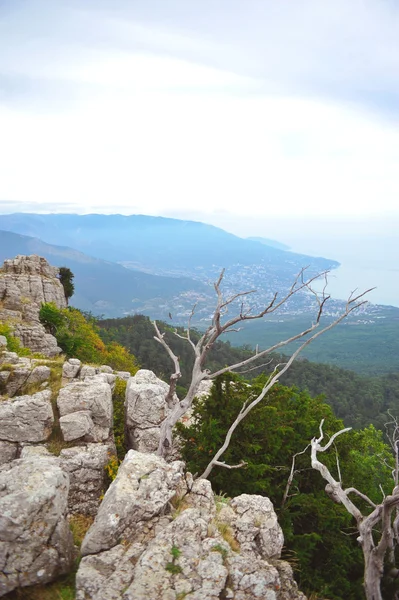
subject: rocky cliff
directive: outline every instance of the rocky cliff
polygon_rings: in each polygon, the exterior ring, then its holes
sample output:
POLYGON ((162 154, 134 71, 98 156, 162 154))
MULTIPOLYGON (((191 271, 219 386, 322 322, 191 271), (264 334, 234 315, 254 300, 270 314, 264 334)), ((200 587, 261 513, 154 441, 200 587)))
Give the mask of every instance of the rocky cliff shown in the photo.
POLYGON ((19 338, 24 346, 35 352, 39 352, 48 356, 56 356, 60 351, 54 337, 46 332, 39 320, 39 313, 42 303, 53 302, 60 308, 66 308, 66 301, 63 287, 57 277, 58 269, 49 265, 45 259, 36 255, 26 256, 20 255, 13 259, 5 260, 0 272, 0 321, 6 321, 11 324, 14 331, 14 335, 19 338))
MULTIPOLYGON (((272 505, 267 497, 244 494, 232 499, 215 497, 208 481, 194 479, 179 459, 168 463, 154 453, 159 437, 159 427, 168 409, 165 399, 168 387, 150 371, 138 371, 133 378, 126 372, 115 372, 108 366, 83 365, 78 359, 20 357, 7 349, 5 337, 0 336, 0 597, 25 586, 45 584, 73 570, 74 560, 80 551, 82 558, 76 576, 76 600, 228 600, 306 600, 294 581, 290 566, 281 559, 283 536, 272 505), (113 393, 117 379, 126 381, 125 420, 128 451, 118 470, 113 437, 113 393), (69 530, 77 523, 86 522, 85 535, 79 551, 69 530), (105 471, 116 477, 109 486, 105 471)), ((2 318, 11 312, 28 326, 35 326, 41 301, 53 301, 62 306, 64 302, 54 271, 37 257, 19 257, 6 265, 1 274, 3 306, 2 318)))

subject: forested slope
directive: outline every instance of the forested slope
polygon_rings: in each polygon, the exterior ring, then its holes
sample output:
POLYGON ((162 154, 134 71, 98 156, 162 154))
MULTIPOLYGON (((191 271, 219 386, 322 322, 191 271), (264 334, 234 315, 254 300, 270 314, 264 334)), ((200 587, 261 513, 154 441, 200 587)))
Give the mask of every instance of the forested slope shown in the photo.
MULTIPOLYGON (((366 377, 351 371, 330 365, 314 363, 300 358, 282 378, 282 383, 289 386, 296 385, 299 389, 308 390, 312 396, 323 395, 326 402, 332 406, 337 417, 342 418, 347 426, 364 427, 371 423, 383 430, 389 408, 394 414, 399 414, 399 372, 379 377, 366 377)), ((138 315, 131 317, 98 321, 101 337, 105 342, 117 341, 132 352, 141 366, 155 371, 157 375, 165 379, 169 377, 172 365, 170 359, 162 347, 154 339, 154 328, 147 316, 138 315)), ((242 360, 252 354, 248 348, 233 347, 228 343, 218 342, 212 351, 208 367, 212 370, 242 360)), ((180 358, 182 371, 181 386, 187 386, 192 360, 192 352, 188 343, 174 335, 174 327, 166 323, 160 323, 160 328, 164 331, 175 352, 180 358)), ((266 367, 256 372, 248 373, 247 377, 266 371, 266 367)), ((285 359, 281 356, 274 356, 274 364, 285 359)), ((177 330, 183 334, 182 329, 177 330)))

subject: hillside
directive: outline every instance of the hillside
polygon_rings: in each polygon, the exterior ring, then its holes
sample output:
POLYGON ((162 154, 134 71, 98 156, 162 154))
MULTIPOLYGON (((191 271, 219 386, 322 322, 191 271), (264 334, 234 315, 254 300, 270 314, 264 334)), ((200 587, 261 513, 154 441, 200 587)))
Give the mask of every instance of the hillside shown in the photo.
MULTIPOLYGON (((364 375, 380 375, 399 372, 399 309, 395 307, 376 305, 369 305, 365 313, 351 316, 305 349, 302 355, 310 360, 352 370, 364 375)), ((226 339, 234 346, 247 345, 252 348, 258 345, 260 349, 264 349, 283 339, 287 339, 310 324, 313 314, 303 315, 280 316, 272 317, 258 322, 246 323, 242 330, 227 335, 226 339)), ((294 351, 296 347, 295 342, 284 349, 287 354, 294 351)))
MULTIPOLYGON (((346 425, 357 427, 364 427, 372 423, 383 430, 387 418, 387 412, 390 408, 396 415, 399 411, 399 374, 390 374, 379 377, 363 376, 348 369, 312 362, 300 357, 280 381, 283 385, 296 386, 301 390, 308 390, 312 396, 322 395, 338 417, 343 419, 346 425)), ((115 341, 123 345, 135 356, 142 367, 154 370, 158 376, 167 379, 171 371, 171 361, 159 344, 153 339, 154 331, 150 320, 142 315, 131 317, 102 320, 98 322, 102 339, 107 342, 115 341)), ((229 342, 219 342, 210 354, 209 367, 213 370, 241 361, 252 354, 247 347, 232 347, 229 342)), ((188 344, 174 335, 169 323, 160 323, 161 330, 166 331, 166 338, 176 354, 180 357, 182 377, 179 383, 183 386, 188 386, 189 376, 193 361, 191 349, 188 344)), ((273 364, 285 361, 285 357, 276 355, 273 364)), ((245 376, 255 376, 267 369, 262 368, 245 376)), ((320 361, 321 351, 314 353, 315 359, 320 361)), ((324 341, 328 347, 326 333, 324 341)))
POLYGON ((89 256, 71 248, 46 243, 39 239, 6 231, 0 231, 0 262, 18 254, 37 254, 49 260, 54 266, 68 266, 74 274, 75 292, 72 304, 80 309, 108 316, 119 316, 125 313, 147 311, 152 308, 151 312, 153 316, 166 318, 181 297, 189 297, 192 305, 192 298, 208 294, 208 287, 198 281, 184 277, 163 277, 125 268, 121 265, 89 256))

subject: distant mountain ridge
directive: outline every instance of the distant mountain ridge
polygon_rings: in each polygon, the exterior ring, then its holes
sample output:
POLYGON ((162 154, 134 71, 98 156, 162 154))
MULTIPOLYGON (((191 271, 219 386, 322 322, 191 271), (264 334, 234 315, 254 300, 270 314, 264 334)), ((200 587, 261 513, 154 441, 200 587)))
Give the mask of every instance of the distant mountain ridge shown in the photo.
POLYGON ((228 267, 235 264, 248 264, 263 263, 280 269, 281 273, 291 276, 305 265, 316 271, 339 267, 339 262, 330 259, 310 257, 267 246, 257 241, 243 239, 216 227, 199 222, 141 215, 112 215, 92 214, 88 215, 66 214, 40 214, 16 213, 8 215, 1 215, 1 229, 39 238, 48 243, 65 245, 105 260, 130 262, 135 267, 153 271, 164 270, 169 273, 174 271, 188 272, 192 269, 208 268, 214 265, 228 267))
POLYGON ((109 316, 119 316, 130 313, 141 312, 147 308, 149 302, 156 303, 157 310, 153 316, 168 316, 168 312, 176 305, 176 299, 182 295, 205 295, 209 293, 209 288, 200 282, 188 278, 162 277, 128 269, 118 264, 92 257, 71 248, 48 244, 37 238, 0 230, 0 264, 7 258, 12 258, 18 254, 37 254, 45 258, 54 266, 68 266, 74 274, 75 292, 72 303, 76 307, 109 316))
MULTIPOLYGON (((33 214, 18 213, 0 216, 2 230, 36 238, 37 252, 49 257, 53 263, 60 264, 60 260, 76 272, 76 294, 73 302, 75 306, 111 316, 119 316, 141 312, 155 318, 167 318, 170 311, 176 323, 186 323, 193 305, 198 302, 195 319, 199 325, 209 319, 214 310, 215 298, 211 284, 217 279, 222 269, 227 269, 222 287, 227 297, 239 291, 254 290, 258 292, 248 297, 246 306, 258 311, 267 306, 276 291, 280 296, 285 294, 302 268, 307 267, 306 277, 337 267, 337 261, 324 258, 307 256, 271 247, 259 242, 243 239, 216 227, 199 222, 140 215, 119 215, 33 214), (56 260, 51 253, 43 244, 57 246, 56 260), (134 270, 129 277, 124 267, 134 270), (153 276, 162 276, 163 288, 160 279, 155 280, 153 276)), ((315 298, 311 294, 299 293, 292 298, 286 308, 294 314, 309 310, 315 298)))

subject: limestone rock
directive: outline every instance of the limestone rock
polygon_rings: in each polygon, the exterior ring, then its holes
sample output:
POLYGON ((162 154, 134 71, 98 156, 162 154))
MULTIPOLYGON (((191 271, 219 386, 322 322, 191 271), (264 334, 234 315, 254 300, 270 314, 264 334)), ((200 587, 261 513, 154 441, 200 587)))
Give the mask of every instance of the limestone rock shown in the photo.
POLYGON ((50 400, 51 394, 50 390, 46 390, 32 395, 32 396, 27 395, 18 397, 16 399, 0 402, 0 440, 14 442, 38 442, 46 440, 51 434, 54 418, 53 412, 50 400))
POLYGON ((0 278, 0 295, 4 308, 12 310, 20 311, 30 319, 39 322, 38 315, 42 303, 53 302, 60 308, 66 308, 66 301, 63 286, 57 278, 58 269, 50 266, 45 259, 36 255, 26 256, 19 255, 14 259, 5 260, 0 278))
POLYGON ((42 365, 33 368, 28 378, 28 382, 29 384, 36 383, 42 383, 50 378, 51 370, 48 366, 42 365))
POLYGON ((119 468, 117 476, 106 493, 93 524, 86 535, 81 548, 82 555, 87 555, 110 549, 117 544, 119 539, 123 533, 131 529, 135 529, 140 521, 148 521, 163 512, 183 481, 183 463, 177 461, 168 465, 162 458, 152 454, 143 454, 130 450, 119 468))
POLYGON ((80 371, 79 376, 81 379, 85 379, 87 377, 91 377, 96 375, 97 373, 96 368, 92 366, 88 365, 83 365, 80 371))
POLYGON ((129 380, 131 376, 130 372, 126 371, 116 371, 115 373, 116 377, 125 381, 127 381, 129 380))
MULTIPOLYGON (((59 422, 63 436, 65 441, 70 441, 78 439, 90 434, 91 431, 94 430, 94 425, 90 411, 79 411, 60 417, 59 422)), ((108 432, 106 432, 104 436, 108 437, 108 432)))
POLYGON ((7 339, 4 335, 0 335, 0 348, 5 347, 7 347, 7 339))
POLYGON ((17 455, 17 445, 9 442, 1 441, 0 442, 0 465, 7 463, 15 459, 17 455))
POLYGON ((20 339, 22 346, 29 348, 34 352, 40 353, 50 357, 54 357, 61 353, 62 349, 58 347, 56 338, 50 334, 48 334, 43 326, 39 323, 32 324, 20 323, 14 324, 14 335, 20 339))
POLYGON ((73 540, 66 517, 69 481, 67 474, 63 472, 54 460, 36 456, 35 458, 18 459, 0 468, 0 597, 16 588, 50 581, 59 575, 68 572, 72 564, 73 554, 73 540))
POLYGON ((91 443, 86 446, 63 449, 60 454, 60 467, 69 474, 70 482, 70 487, 68 501, 69 512, 74 513, 95 516, 100 502, 100 497, 103 493, 105 488, 105 466, 114 452, 114 448, 108 444, 97 444, 91 443))
POLYGON ((13 334, 21 340, 22 345, 27 347, 36 352, 40 352, 49 356, 54 356, 60 352, 54 337, 47 333, 39 321, 39 313, 42 303, 53 302, 60 308, 66 308, 66 301, 63 286, 57 278, 58 269, 50 266, 45 259, 35 255, 27 256, 18 255, 15 259, 6 260, 0 273, 0 299, 2 304, 1 319, 13 321, 13 334))
MULTIPOLYGON (((233 518, 228 519, 229 523, 233 529, 235 537, 240 545, 241 550, 245 550, 246 553, 258 554, 263 558, 267 559, 280 556, 284 541, 283 534, 272 504, 268 498, 258 495, 253 495, 243 494, 231 500, 230 505, 235 514, 233 518)), ((222 520, 225 516, 222 509, 220 516, 222 520)))
MULTIPOLYGON (((87 381, 75 381, 66 385, 65 387, 61 389, 57 400, 57 404, 61 418, 59 422, 65 424, 66 431, 71 435, 73 431, 73 422, 75 422, 78 431, 82 431, 83 422, 87 423, 87 419, 84 421, 82 415, 75 417, 71 417, 67 420, 61 420, 66 415, 72 415, 72 413, 87 412, 91 418, 93 425, 88 433, 88 437, 87 441, 102 441, 108 438, 112 424, 112 420, 113 410, 111 389, 108 383, 100 379, 94 379, 87 381)), ((75 436, 70 439, 76 439, 75 436)))
POLYGON ((12 352, 4 351, 0 354, 0 365, 7 364, 11 364, 13 365, 18 364, 19 360, 19 356, 16 352, 12 352))
POLYGON ((130 450, 116 478, 106 494, 97 516, 82 545, 83 555, 76 578, 76 600, 174 600, 185 597, 195 600, 218 600, 222 598, 240 600, 306 600, 295 585, 289 565, 279 560, 282 544, 282 534, 269 499, 259 496, 242 495, 228 502, 221 510, 217 510, 209 481, 203 480, 193 481, 189 474, 183 476, 179 462, 170 464, 152 454, 141 454, 130 450))
POLYGON ((137 372, 135 376, 130 378, 127 385, 125 406, 126 408, 126 424, 128 443, 129 448, 135 449, 140 452, 155 452, 158 446, 160 435, 159 431, 160 425, 168 413, 168 407, 165 399, 170 386, 161 380, 151 371, 142 369, 137 372))
POLYGON ((63 377, 69 379, 73 379, 78 376, 81 366, 81 360, 72 358, 63 363, 63 377))

